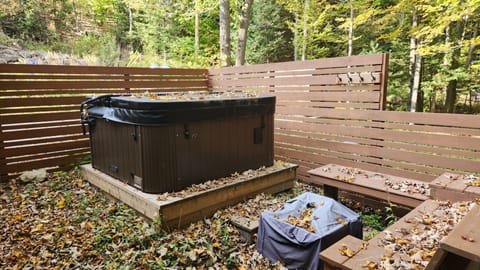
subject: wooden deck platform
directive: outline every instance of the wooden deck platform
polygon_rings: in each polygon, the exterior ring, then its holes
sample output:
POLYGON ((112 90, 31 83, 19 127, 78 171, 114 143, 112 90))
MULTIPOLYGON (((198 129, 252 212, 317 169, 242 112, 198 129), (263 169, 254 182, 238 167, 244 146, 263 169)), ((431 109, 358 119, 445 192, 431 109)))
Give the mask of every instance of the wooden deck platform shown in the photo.
POLYGON ((281 164, 266 168, 261 172, 254 176, 247 176, 240 174, 238 178, 224 185, 219 186, 206 190, 195 192, 189 192, 180 196, 167 196, 156 194, 151 194, 145 193, 114 178, 93 168, 90 164, 81 166, 82 176, 89 182, 108 194, 130 206, 146 217, 152 220, 160 215, 162 219, 162 226, 166 229, 170 229, 177 228, 189 223, 209 216, 219 209, 242 201, 259 193, 275 193, 292 188, 296 177, 296 173, 297 165, 283 162, 281 164))
POLYGON ((394 176, 386 174, 333 164, 328 164, 309 171, 311 177, 310 182, 316 184, 323 185, 325 195, 332 198, 337 199, 339 189, 372 197, 398 204, 410 207, 416 207, 429 198, 430 190, 427 183, 421 181, 394 176))
POLYGON ((472 175, 464 175, 452 173, 444 173, 430 183, 431 191, 431 198, 439 200, 462 201, 468 201, 478 199, 480 198, 480 178, 476 177, 472 175))

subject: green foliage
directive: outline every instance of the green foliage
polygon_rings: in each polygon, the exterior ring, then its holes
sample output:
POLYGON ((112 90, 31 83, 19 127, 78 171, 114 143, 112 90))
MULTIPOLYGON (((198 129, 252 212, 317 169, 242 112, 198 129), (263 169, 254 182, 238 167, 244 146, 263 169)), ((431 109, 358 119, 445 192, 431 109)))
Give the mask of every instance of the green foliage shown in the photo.
MULTIPOLYGON (((332 1, 294 0, 266 0, 254 2, 248 35, 246 55, 247 63, 252 64, 293 60, 295 48, 299 60, 304 53, 305 59, 342 56, 347 54, 350 11, 353 6, 353 54, 390 53, 387 102, 389 110, 406 110, 411 76, 409 72, 410 60, 410 39, 414 37, 419 40, 416 52, 422 55, 421 92, 423 97, 424 111, 445 111, 447 85, 455 83, 457 95, 457 110, 472 112, 475 106, 469 98, 480 90, 479 59, 480 38, 478 34, 480 19, 480 0, 413 1, 403 0, 332 1), (418 26, 412 27, 414 13, 418 20, 418 26)), ((75 54, 99 65, 120 66, 149 66, 153 63, 161 65, 165 62, 171 67, 208 67, 217 65, 219 61, 219 2, 212 0, 198 0, 198 6, 191 0, 61 0, 57 1, 11 0, 0 0, 0 31, 32 50, 61 51, 75 54), (195 55, 195 10, 199 15, 199 41, 198 56, 195 55)), ((231 21, 232 51, 235 52, 240 10, 243 1, 231 1, 231 21)), ((13 44, 9 40, 0 36, 0 44, 13 44)))
POLYGON ((291 19, 291 15, 282 6, 276 5, 274 0, 268 0, 266 1, 254 1, 252 12, 251 25, 249 29, 247 44, 248 52, 246 57, 248 63, 262 63, 288 61, 293 60, 293 48, 292 44, 293 38, 293 34, 286 23, 286 19, 291 19))
POLYGON ((361 216, 361 219, 364 226, 367 226, 374 229, 379 231, 383 231, 385 228, 382 222, 383 217, 381 215, 377 214, 365 214, 361 212, 357 213, 361 216))
POLYGON ((75 41, 74 45, 73 54, 74 54, 80 57, 92 56, 96 57, 96 61, 98 65, 102 65, 109 66, 116 65, 118 62, 119 55, 117 51, 115 39, 112 35, 102 35, 98 33, 88 33, 85 35, 80 37, 75 41))

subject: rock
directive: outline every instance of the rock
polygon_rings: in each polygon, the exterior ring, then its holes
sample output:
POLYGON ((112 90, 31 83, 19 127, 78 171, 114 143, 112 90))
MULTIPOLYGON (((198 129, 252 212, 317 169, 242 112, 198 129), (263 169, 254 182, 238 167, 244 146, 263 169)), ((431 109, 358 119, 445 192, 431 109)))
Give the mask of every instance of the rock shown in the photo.
POLYGON ((20 180, 25 183, 31 182, 35 180, 36 181, 44 181, 47 177, 47 173, 46 169, 37 169, 39 170, 35 170, 27 171, 23 172, 19 177, 20 180))

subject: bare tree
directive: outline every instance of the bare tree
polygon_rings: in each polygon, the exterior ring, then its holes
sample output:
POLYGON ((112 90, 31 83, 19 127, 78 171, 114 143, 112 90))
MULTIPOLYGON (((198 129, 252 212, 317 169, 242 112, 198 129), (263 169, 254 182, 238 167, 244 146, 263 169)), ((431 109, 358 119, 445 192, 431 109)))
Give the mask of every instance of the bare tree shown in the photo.
POLYGON ((238 35, 238 44, 237 48, 236 61, 235 65, 238 66, 244 65, 245 61, 245 56, 249 23, 251 15, 251 11, 253 3, 253 0, 245 0, 244 2, 243 0, 242 10, 240 20, 240 25, 238 35))
POLYGON ((220 66, 231 66, 230 49, 230 9, 229 0, 220 0, 220 66))
POLYGON ((354 13, 353 0, 350 0, 350 18, 349 27, 348 46, 348 56, 351 56, 353 51, 353 25, 354 13))
MULTIPOLYGON (((419 95, 421 83, 422 58, 417 51, 417 45, 419 41, 413 34, 410 39, 410 64, 409 68, 410 74, 410 82, 409 105, 409 111, 413 112, 417 111, 418 107, 419 99, 419 95)), ((412 21, 412 29, 418 26, 418 18, 414 9, 412 21)))
POLYGON ((195 0, 194 2, 195 8, 194 12, 195 22, 195 35, 194 54, 194 58, 196 62, 198 60, 199 44, 199 5, 198 0, 195 0))
POLYGON ((303 25, 303 29, 302 46, 302 54, 301 59, 303 62, 306 58, 307 37, 308 18, 309 0, 305 0, 304 3, 303 25))

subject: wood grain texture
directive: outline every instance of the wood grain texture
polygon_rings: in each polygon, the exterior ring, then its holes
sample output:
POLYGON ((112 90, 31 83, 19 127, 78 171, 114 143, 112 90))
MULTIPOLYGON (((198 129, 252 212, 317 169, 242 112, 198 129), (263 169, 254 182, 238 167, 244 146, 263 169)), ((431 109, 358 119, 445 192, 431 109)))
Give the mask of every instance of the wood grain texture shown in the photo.
POLYGON ((207 91, 208 69, 159 69, 80 66, 40 65, 20 65, 0 64, 0 161, 1 173, 0 180, 12 177, 25 170, 47 167, 51 169, 58 168, 66 168, 75 161, 84 157, 89 153, 88 137, 82 134, 79 109, 80 103, 85 100, 86 96, 104 94, 126 94, 134 92, 187 91, 207 91))
POLYGON ((447 251, 476 262, 480 262, 480 230, 478 230, 478 225, 480 221, 480 205, 475 205, 472 209, 453 230, 451 233, 440 242, 440 247, 446 251, 447 251))

